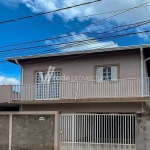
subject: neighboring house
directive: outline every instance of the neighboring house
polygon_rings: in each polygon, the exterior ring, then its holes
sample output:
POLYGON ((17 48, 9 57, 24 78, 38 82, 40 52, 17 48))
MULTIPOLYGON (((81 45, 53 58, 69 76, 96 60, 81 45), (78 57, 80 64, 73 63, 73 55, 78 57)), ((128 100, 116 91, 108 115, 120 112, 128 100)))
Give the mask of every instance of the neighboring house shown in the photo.
POLYGON ((60 150, 68 150, 85 149, 100 150, 98 149, 109 150, 118 150, 123 149, 138 150, 144 149, 144 146, 148 148, 149 140, 146 136, 150 135, 150 131, 147 127, 149 115, 150 99, 150 86, 149 82, 150 70, 150 52, 150 45, 143 45, 139 46, 121 47, 114 48, 90 50, 86 51, 78 51, 54 54, 50 54, 34 56, 29 56, 13 58, 7 58, 8 61, 17 64, 21 67, 21 85, 7 85, 0 86, 0 96, 1 108, 7 108, 8 112, 10 107, 17 111, 60 111, 60 120, 59 124, 60 128, 60 150), (42 82, 41 73, 44 79, 45 79, 49 66, 55 67, 52 77, 49 83, 42 82))

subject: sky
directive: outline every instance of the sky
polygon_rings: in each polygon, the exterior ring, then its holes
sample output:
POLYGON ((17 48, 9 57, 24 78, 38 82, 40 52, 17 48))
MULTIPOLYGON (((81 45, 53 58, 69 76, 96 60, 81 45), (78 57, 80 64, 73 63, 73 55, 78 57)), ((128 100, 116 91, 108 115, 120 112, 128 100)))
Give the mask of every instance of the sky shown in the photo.
MULTIPOLYGON (((150 2, 148 0, 103 0, 101 1, 87 5, 73 8, 32 18, 4 24, 0 24, 0 78, 0 84, 19 84, 20 76, 20 68, 16 65, 5 61, 5 58, 10 57, 16 57, 21 56, 63 52, 82 50, 88 50, 96 48, 101 48, 123 46, 135 45, 144 44, 149 44, 149 39, 150 35, 148 33, 140 34, 124 37, 114 39, 110 38, 100 40, 99 38, 103 36, 101 33, 105 32, 114 27, 117 26, 139 22, 149 20, 150 16, 150 2), (10 47, 1 48, 3 46, 44 39, 55 37, 59 37, 62 36, 70 36, 65 38, 59 38, 51 40, 44 40, 41 42, 33 44, 10 47), (51 44, 65 43, 70 42, 79 41, 81 40, 90 40, 88 42, 82 45, 77 46, 68 48, 61 48, 66 45, 58 45, 57 47, 51 44), (126 9, 137 6, 147 2, 149 2, 143 7, 130 10, 130 11, 119 14, 117 13, 124 12, 118 10, 126 9), (43 48, 37 49, 29 49, 29 47, 33 47, 36 46, 48 46, 43 48), (94 34, 87 34, 88 31, 94 34), (90 42, 91 37, 92 39, 90 42)), ((71 6, 90 1, 93 0, 4 0, 0 0, 0 22, 21 17, 54 10, 65 7, 71 6)), ((149 24, 147 24, 142 26, 119 32, 119 34, 124 34, 134 32, 138 32, 142 31, 149 30, 149 24)), ((117 30, 114 30, 113 33, 107 32, 107 36, 115 35, 117 30)))

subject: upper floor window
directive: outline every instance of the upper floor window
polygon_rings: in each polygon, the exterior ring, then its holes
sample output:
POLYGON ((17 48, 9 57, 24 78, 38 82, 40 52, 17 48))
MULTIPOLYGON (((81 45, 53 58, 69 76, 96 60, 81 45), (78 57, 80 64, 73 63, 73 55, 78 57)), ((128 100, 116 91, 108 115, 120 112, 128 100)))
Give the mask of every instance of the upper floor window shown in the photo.
POLYGON ((36 72, 36 83, 42 83, 42 79, 43 77, 43 82, 47 82, 48 78, 50 77, 50 83, 55 83, 60 82, 60 71, 54 71, 52 75, 53 76, 49 76, 47 73, 48 72, 42 72, 42 78, 39 72, 36 72))
POLYGON ((41 72, 41 74, 38 72, 36 72, 36 99, 49 99, 53 98, 54 100, 54 98, 58 99, 60 96, 60 71, 54 71, 52 75, 50 77, 47 72, 41 72))
POLYGON ((96 79, 98 82, 102 81, 106 81, 117 80, 118 78, 118 66, 107 66, 103 67, 97 67, 96 70, 96 79))

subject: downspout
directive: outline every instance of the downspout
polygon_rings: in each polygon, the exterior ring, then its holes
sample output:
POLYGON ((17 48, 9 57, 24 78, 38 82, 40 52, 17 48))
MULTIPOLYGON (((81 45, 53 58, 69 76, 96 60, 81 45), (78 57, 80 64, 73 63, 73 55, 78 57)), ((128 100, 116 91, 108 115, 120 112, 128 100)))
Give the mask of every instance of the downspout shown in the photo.
POLYGON ((20 82, 22 86, 23 84, 23 68, 20 64, 16 58, 15 61, 18 66, 20 66, 21 70, 21 82, 20 82))
MULTIPOLYGON (((141 61, 141 87, 142 93, 142 97, 144 97, 144 60, 143 47, 140 47, 141 61)), ((141 110, 143 114, 144 110, 144 102, 142 102, 142 110, 141 110)))
POLYGON ((143 47, 140 48, 141 60, 141 84, 142 94, 142 98, 144 95, 144 58, 143 51, 143 47))
MULTIPOLYGON (((16 58, 15 61, 18 66, 20 66, 21 70, 21 80, 20 84, 23 85, 23 68, 20 64, 16 58)), ((22 103, 19 108, 19 111, 22 111, 22 103)))

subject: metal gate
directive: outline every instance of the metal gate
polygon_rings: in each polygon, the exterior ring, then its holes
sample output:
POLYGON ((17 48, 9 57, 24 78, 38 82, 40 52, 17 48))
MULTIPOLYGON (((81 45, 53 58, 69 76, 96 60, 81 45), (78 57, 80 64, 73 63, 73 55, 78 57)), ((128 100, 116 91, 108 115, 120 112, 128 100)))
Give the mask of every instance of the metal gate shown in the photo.
POLYGON ((136 150, 136 145, 135 141, 136 129, 135 130, 136 122, 136 116, 133 114, 80 114, 63 114, 61 115, 60 116, 60 150, 122 150, 136 150))

